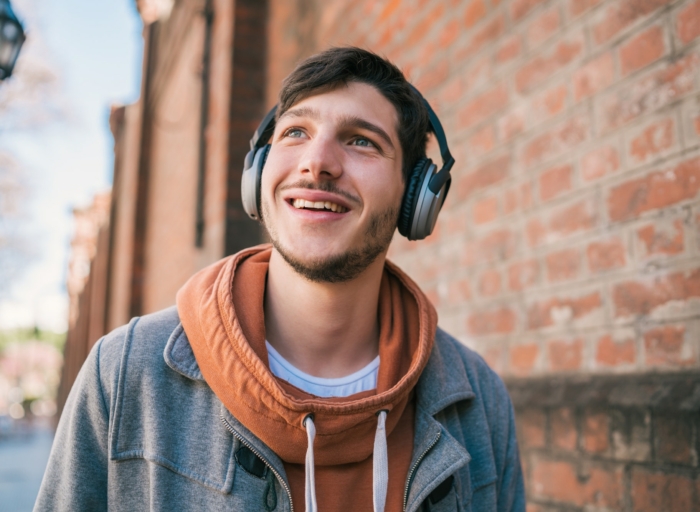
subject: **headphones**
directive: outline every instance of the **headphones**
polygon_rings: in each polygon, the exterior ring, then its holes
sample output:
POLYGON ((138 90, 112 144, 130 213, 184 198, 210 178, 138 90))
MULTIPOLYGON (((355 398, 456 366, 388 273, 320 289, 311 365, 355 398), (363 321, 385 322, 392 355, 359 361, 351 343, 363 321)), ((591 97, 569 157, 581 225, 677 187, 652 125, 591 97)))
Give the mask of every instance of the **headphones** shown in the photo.
MULTIPOLYGON (((438 214, 447 196, 451 182, 450 171, 455 161, 449 150, 443 128, 437 116, 429 104, 416 88, 411 85, 412 90, 417 93, 428 110, 431 130, 435 135, 439 145, 443 166, 438 172, 437 166, 426 156, 421 157, 408 177, 397 224, 400 234, 411 240, 422 240, 431 234, 436 223, 438 214)), ((250 149, 245 158, 241 187, 242 201, 245 212, 253 219, 260 220, 260 202, 261 174, 271 147, 268 142, 275 129, 275 116, 277 109, 276 104, 267 114, 259 125, 250 141, 250 149)))

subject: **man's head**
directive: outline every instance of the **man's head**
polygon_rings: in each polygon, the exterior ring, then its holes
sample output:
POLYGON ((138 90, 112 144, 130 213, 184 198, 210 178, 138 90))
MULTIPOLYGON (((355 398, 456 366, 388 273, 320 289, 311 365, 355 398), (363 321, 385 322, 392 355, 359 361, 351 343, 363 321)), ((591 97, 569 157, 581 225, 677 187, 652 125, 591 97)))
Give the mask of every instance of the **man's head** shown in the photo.
POLYGON ((387 250, 395 229, 407 174, 424 154, 429 124, 427 109, 397 68, 374 54, 354 48, 335 48, 307 59, 285 81, 281 92, 276 124, 261 184, 262 217, 275 248, 296 271, 314 282, 341 282, 353 279, 387 250))
POLYGON ((427 110, 422 99, 411 87, 400 69, 390 62, 369 51, 354 47, 340 47, 330 49, 310 57, 304 61, 284 80, 279 96, 277 119, 298 102, 307 97, 329 91, 354 82, 367 84, 378 90, 395 108, 398 116, 397 132, 403 156, 402 167, 404 179, 412 170, 418 161, 425 153, 430 123, 427 110))

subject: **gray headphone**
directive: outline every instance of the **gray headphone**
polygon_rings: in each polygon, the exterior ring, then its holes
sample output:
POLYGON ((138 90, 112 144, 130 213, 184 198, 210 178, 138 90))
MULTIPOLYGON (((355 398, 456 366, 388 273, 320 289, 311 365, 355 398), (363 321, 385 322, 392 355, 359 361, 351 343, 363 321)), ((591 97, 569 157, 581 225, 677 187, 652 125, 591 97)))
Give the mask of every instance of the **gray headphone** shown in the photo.
MULTIPOLYGON (((411 88, 420 96, 428 110, 431 130, 435 135, 439 145, 443 166, 438 172, 437 167, 427 156, 421 157, 408 177, 397 224, 400 234, 411 240, 422 240, 431 234, 436 223, 438 214, 445 200, 451 184, 450 171, 455 161, 450 153, 443 128, 437 116, 428 103, 412 85, 411 88)), ((250 149, 245 158, 241 187, 242 201, 245 212, 253 219, 260 220, 260 193, 262 172, 271 146, 268 142, 275 129, 275 116, 277 109, 277 104, 266 115, 250 140, 250 149)))

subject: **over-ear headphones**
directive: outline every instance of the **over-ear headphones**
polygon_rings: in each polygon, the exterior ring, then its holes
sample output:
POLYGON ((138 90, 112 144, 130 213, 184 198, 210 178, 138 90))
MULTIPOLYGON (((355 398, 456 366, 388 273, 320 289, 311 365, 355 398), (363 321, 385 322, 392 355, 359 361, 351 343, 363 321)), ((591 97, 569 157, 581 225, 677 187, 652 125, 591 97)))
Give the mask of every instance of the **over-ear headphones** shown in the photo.
MULTIPOLYGON (((437 166, 425 155, 419 159, 411 173, 407 176, 406 185, 397 225, 399 232, 410 240, 422 240, 432 233, 440 210, 445 200, 451 184, 450 171, 455 162, 449 150, 443 128, 436 114, 417 89, 411 87, 423 101, 428 111, 431 129, 435 135, 439 145, 443 166, 438 172, 437 166)), ((262 172, 271 146, 268 142, 275 129, 275 116, 277 109, 276 104, 263 119, 250 141, 250 149, 245 158, 241 188, 243 208, 252 219, 260 220, 260 193, 262 172)))

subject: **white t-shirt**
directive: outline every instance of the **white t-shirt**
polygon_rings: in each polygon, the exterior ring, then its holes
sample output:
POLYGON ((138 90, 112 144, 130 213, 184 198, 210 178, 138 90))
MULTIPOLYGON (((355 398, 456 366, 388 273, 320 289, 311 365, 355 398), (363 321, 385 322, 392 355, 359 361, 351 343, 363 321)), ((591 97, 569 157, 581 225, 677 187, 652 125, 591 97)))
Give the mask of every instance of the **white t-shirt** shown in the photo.
POLYGON ((321 378, 310 375, 298 369, 280 355, 270 343, 266 341, 270 370, 273 374, 308 393, 320 397, 346 397, 361 392, 375 389, 377 385, 377 379, 380 360, 379 355, 366 366, 358 371, 346 376, 338 378, 321 378))

